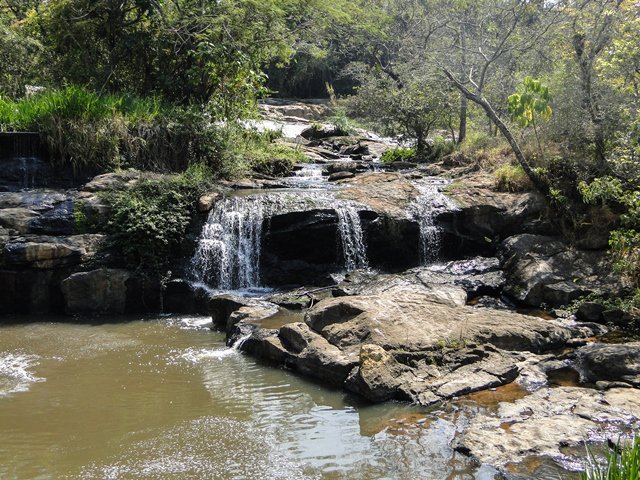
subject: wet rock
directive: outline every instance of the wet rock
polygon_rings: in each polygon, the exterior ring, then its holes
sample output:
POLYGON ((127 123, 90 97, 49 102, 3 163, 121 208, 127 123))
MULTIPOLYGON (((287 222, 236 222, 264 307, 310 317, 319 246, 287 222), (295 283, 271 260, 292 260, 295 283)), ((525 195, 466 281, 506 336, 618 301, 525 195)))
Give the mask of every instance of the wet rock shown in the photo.
POLYGON ((163 291, 163 312, 168 313, 195 314, 204 314, 208 313, 208 296, 204 290, 193 287, 188 281, 181 279, 171 279, 166 285, 163 291))
POLYGON ((211 296, 208 303, 209 312, 212 317, 213 324, 229 333, 241 320, 245 323, 257 322, 276 313, 278 309, 277 306, 271 303, 250 298, 229 294, 211 296))
POLYGON ((544 303, 553 307, 561 307, 583 296, 593 293, 616 292, 621 288, 619 277, 614 273, 606 252, 574 250, 557 238, 527 234, 509 237, 503 244, 501 254, 503 265, 507 278, 506 292, 515 299, 528 305, 538 306, 544 303))
POLYGON ((583 302, 579 307, 575 314, 578 319, 582 321, 596 322, 600 321, 602 314, 604 310, 604 306, 599 303, 595 302, 583 302))
POLYGON ((60 280, 66 275, 63 271, 45 270, 0 270, 0 314, 26 314, 63 313, 64 307, 61 293, 58 287, 60 280))
POLYGON ((33 220, 40 215, 35 211, 27 208, 6 208, 0 210, 0 226, 1 226, 10 231, 16 232, 16 234, 25 234, 30 232, 30 226, 33 220))
POLYGON ((204 213, 208 212, 213 209, 214 205, 222 198, 222 194, 218 192, 210 192, 201 196, 198 201, 198 208, 197 206, 199 212, 204 213))
POLYGON ((358 164, 354 162, 338 162, 327 165, 326 173, 330 175, 341 172, 346 172, 355 173, 358 167, 358 164))
POLYGON ((621 432, 620 425, 632 429, 640 427, 640 395, 636 389, 613 389, 603 392, 585 388, 559 387, 542 389, 512 403, 500 403, 496 414, 479 414, 472 419, 470 425, 457 442, 457 450, 472 456, 481 463, 501 467, 511 463, 520 463, 530 456, 564 457, 562 449, 566 447, 582 447, 585 439, 616 438, 621 432))
POLYGON ((127 301, 127 287, 126 283, 132 275, 126 270, 102 268, 93 271, 76 273, 62 281, 61 286, 65 301, 65 311, 69 314, 120 314, 125 313, 127 301))
POLYGON ((27 236, 15 238, 5 244, 2 253, 2 258, 5 266, 38 269, 47 269, 80 264, 89 260, 94 256, 104 236, 96 234, 92 235, 87 234, 67 237, 35 236, 27 236))
POLYGON ((328 180, 330 182, 348 179, 355 177, 355 173, 346 171, 340 171, 329 175, 328 180))
POLYGON ((640 343, 616 344, 604 344, 596 343, 580 348, 577 352, 577 357, 582 373, 587 381, 622 381, 640 388, 640 343))

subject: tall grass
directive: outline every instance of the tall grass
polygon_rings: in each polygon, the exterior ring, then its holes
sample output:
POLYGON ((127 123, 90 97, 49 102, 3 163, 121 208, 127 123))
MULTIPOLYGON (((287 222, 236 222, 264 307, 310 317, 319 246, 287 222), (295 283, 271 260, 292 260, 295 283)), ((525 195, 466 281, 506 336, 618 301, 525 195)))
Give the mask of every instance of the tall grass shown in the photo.
POLYGON ((589 464, 581 477, 582 480, 640 480, 640 436, 636 436, 630 444, 625 446, 610 446, 606 454, 606 465, 601 465, 590 450, 588 448, 589 460, 589 464))
POLYGON ((60 90, 48 91, 16 101, 0 98, 0 129, 4 131, 37 131, 47 126, 53 117, 70 121, 74 120, 93 121, 101 120, 117 116, 122 117, 131 123, 150 122, 172 109, 162 103, 157 97, 141 98, 124 94, 120 95, 101 95, 78 86, 71 86, 60 90))
POLYGON ((58 166, 70 165, 76 170, 107 170, 130 167, 161 172, 182 171, 194 164, 205 164, 217 175, 226 177, 242 175, 249 169, 271 175, 286 175, 295 163, 305 159, 301 153, 283 145, 272 144, 272 134, 261 134, 245 128, 237 122, 213 122, 203 108, 171 105, 155 97, 141 98, 125 94, 101 95, 81 87, 72 86, 58 91, 48 91, 16 101, 0 98, 0 131, 38 131, 48 147, 51 163, 58 166))

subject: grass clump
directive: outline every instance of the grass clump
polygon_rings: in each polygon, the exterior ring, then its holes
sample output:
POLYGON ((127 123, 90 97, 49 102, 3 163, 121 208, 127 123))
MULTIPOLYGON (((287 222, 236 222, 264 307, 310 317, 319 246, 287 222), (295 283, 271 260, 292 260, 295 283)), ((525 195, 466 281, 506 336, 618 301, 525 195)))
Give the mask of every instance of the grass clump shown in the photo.
POLYGON ((520 165, 504 164, 497 169, 494 173, 496 190, 502 192, 521 192, 531 190, 533 187, 529 178, 520 165))
POLYGON ((636 436, 630 444, 625 446, 615 445, 610 445, 605 456, 606 464, 602 466, 588 448, 589 462, 585 472, 581 476, 581 480, 640 480, 640 436, 636 436))
POLYGON ((381 157, 381 161, 387 164, 395 162, 411 162, 415 160, 417 153, 415 149, 409 148, 397 148, 390 150, 386 151, 381 157))

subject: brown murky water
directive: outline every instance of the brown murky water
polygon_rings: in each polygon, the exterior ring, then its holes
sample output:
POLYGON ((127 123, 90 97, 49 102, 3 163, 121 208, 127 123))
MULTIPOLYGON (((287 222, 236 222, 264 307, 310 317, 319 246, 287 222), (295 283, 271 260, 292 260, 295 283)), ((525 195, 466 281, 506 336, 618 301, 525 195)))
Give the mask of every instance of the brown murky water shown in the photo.
POLYGON ((338 391, 330 390, 278 369, 265 367, 225 346, 223 335, 209 330, 209 319, 194 317, 170 317, 100 325, 41 323, 0 326, 0 479, 292 479, 492 479, 495 472, 492 468, 474 466, 468 459, 454 452, 450 445, 466 415, 464 405, 452 410, 429 411, 400 404, 364 405, 338 391))

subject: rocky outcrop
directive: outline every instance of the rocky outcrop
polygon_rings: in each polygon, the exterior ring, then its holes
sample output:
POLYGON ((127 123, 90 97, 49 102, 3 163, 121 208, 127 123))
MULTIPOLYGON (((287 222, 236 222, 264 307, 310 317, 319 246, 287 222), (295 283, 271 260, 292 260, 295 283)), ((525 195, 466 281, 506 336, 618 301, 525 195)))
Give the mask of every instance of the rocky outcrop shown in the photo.
POLYGON ((102 268, 92 271, 75 273, 61 282, 61 287, 65 302, 65 310, 67 314, 121 314, 125 312, 127 303, 127 281, 131 278, 131 274, 124 270, 102 268))
POLYGON ((616 424, 624 424, 632 431, 640 428, 640 391, 633 389, 613 389, 603 392, 585 388, 559 387, 548 389, 542 389, 512 403, 500 403, 495 414, 486 413, 475 416, 456 444, 458 450, 477 459, 481 463, 502 467, 524 461, 528 456, 547 456, 557 458, 566 458, 563 448, 571 447, 583 448, 584 442, 590 439, 597 440, 610 437, 609 429, 617 430, 616 424))
POLYGON ((502 264, 507 280, 505 292, 518 301, 531 306, 547 305, 553 307, 560 307, 591 293, 606 294, 613 294, 621 288, 619 276, 614 273, 605 251, 584 251, 573 249, 556 237, 552 237, 528 234, 521 234, 509 238, 502 244, 501 255, 502 264))
POLYGON ((345 281, 333 291, 338 295, 358 294, 322 300, 307 312, 304 323, 286 325, 278 329, 261 328, 261 321, 271 312, 270 307, 235 298, 219 297, 211 311, 214 319, 231 333, 250 323, 254 333, 241 345, 243 350, 326 382, 339 385, 372 401, 396 399, 428 405, 469 393, 506 384, 518 377, 523 359, 532 352, 540 353, 561 347, 576 337, 592 335, 591 329, 568 322, 553 322, 509 312, 465 306, 467 294, 461 286, 430 284, 419 280, 420 269, 409 275, 385 275, 373 278, 345 281))
POLYGON ((577 358, 584 380, 595 383, 600 382, 623 382, 640 388, 640 343, 616 344, 607 344, 595 343, 580 348, 577 352, 577 358))
POLYGON ((5 267, 37 269, 49 269, 77 265, 85 262, 93 258, 104 236, 97 234, 86 234, 66 237, 38 236, 25 236, 14 238, 5 243, 2 252, 2 263, 5 267))
POLYGON ((492 177, 485 174, 472 174, 456 180, 444 191, 460 208, 444 212, 437 218, 444 231, 445 242, 450 250, 467 252, 467 254, 478 254, 488 256, 493 256, 504 239, 510 236, 522 233, 549 234, 554 230, 546 219, 547 203, 544 197, 536 192, 514 193, 495 192, 492 177))

